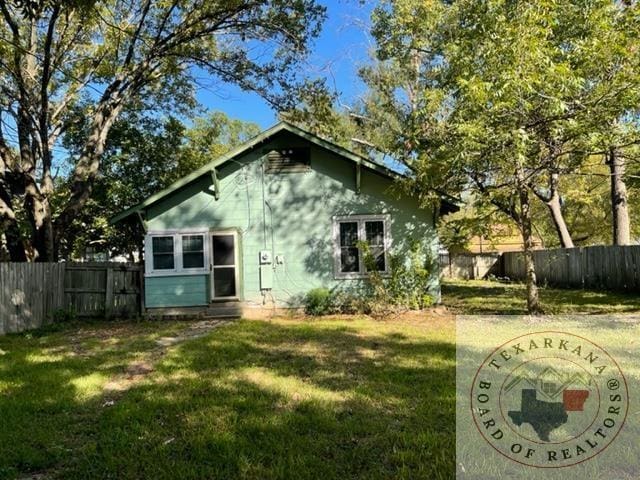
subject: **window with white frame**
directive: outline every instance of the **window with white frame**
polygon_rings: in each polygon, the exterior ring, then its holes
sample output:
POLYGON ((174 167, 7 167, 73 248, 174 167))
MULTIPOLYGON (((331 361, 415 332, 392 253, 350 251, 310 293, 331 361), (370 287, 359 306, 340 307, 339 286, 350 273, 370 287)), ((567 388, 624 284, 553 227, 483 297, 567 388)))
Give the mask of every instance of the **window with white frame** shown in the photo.
POLYGON ((145 239, 146 266, 145 270, 147 275, 163 275, 197 273, 206 273, 208 263, 207 238, 207 232, 152 232, 147 235, 145 239))
POLYGON ((183 258, 182 267, 185 269, 200 268, 204 268, 204 236, 200 234, 196 235, 184 235, 181 237, 182 251, 182 260, 183 258))
POLYGON ((387 255, 390 247, 389 222, 389 215, 356 215, 348 216, 334 217, 334 242, 335 274, 336 278, 355 278, 367 275, 367 269, 363 252, 359 242, 366 242, 375 263, 375 269, 380 272, 388 273, 388 262, 387 255))
POLYGON ((174 240, 174 236, 154 236, 152 239, 152 263, 154 271, 167 270, 175 270, 175 257, 174 253, 175 249, 174 240))

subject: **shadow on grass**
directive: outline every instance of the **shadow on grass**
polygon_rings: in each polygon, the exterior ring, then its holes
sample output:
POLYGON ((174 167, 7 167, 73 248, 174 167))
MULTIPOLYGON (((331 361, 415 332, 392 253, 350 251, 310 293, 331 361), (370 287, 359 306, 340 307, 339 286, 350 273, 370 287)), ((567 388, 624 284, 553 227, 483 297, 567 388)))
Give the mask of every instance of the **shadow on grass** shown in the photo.
MULTIPOLYGON (((526 314, 526 290, 524 284, 508 284, 486 281, 447 281, 442 284, 443 303, 452 309, 455 314, 526 314)), ((553 288, 549 287, 540 287, 539 292, 542 305, 546 313, 553 314, 583 313, 588 314, 624 313, 640 312, 640 298, 637 294, 606 291, 597 291, 553 288)))
POLYGON ((0 338, 0 478, 13 478, 25 473, 46 470, 66 461, 76 448, 82 448, 94 433, 96 412, 101 408, 103 386, 112 375, 123 371, 130 362, 155 345, 154 339, 162 333, 175 330, 175 324, 166 324, 161 328, 151 323, 127 324, 113 322, 90 325, 67 325, 53 329, 43 329, 25 333, 8 335, 0 338))
POLYGON ((97 425, 95 440, 64 473, 65 477, 86 478, 327 478, 451 478, 454 472, 455 396, 455 346, 451 343, 418 336, 405 336, 399 327, 377 330, 375 321, 354 325, 322 322, 294 323, 243 322, 221 329, 207 338, 181 345, 159 368, 149 383, 135 388, 114 406, 104 410, 97 425))

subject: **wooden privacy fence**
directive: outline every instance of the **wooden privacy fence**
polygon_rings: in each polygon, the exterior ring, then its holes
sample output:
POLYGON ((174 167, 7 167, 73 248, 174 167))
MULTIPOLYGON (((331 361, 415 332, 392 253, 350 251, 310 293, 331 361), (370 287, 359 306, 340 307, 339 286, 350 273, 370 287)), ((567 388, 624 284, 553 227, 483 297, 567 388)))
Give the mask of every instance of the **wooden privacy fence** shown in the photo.
MULTIPOLYGON (((534 261, 538 282, 563 287, 605 289, 640 292, 640 245, 632 246, 600 246, 559 249, 540 250, 534 251, 534 261)), ((518 280, 524 280, 526 276, 522 252, 509 252, 502 255, 502 274, 507 277, 518 280)))
POLYGON ((0 263, 0 333, 17 332, 41 326, 51 321, 56 312, 63 312, 80 317, 103 317, 110 318, 115 316, 128 317, 139 315, 142 307, 141 300, 143 268, 138 264, 109 262, 93 263, 68 263, 0 263))
POLYGON ((500 253, 441 253, 439 256, 440 269, 441 275, 448 278, 465 279, 482 279, 491 273, 498 274, 496 268, 500 259, 500 253))
POLYGON ((11 332, 17 332, 41 326, 55 311, 64 307, 64 292, 65 268, 64 264, 41 263, 0 263, 0 334, 11 332))

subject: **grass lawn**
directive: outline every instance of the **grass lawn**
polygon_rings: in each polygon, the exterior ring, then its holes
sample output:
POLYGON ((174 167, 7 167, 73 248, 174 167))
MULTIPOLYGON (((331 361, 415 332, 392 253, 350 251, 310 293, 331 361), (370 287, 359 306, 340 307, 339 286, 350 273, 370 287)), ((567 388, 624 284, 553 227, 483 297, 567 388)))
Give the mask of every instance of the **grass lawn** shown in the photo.
POLYGON ((156 345, 154 340, 163 335, 169 335, 184 328, 184 324, 166 322, 157 324, 146 323, 136 324, 99 323, 87 326, 70 325, 54 331, 40 330, 0 337, 0 478, 12 478, 28 472, 36 472, 67 463, 74 457, 81 457, 92 441, 101 407, 103 389, 111 377, 121 372, 131 363, 143 357, 147 351, 156 345))
POLYGON ((455 351, 453 321, 417 318, 384 322, 362 319, 239 321, 218 328, 206 336, 169 347, 152 372, 111 401, 104 390, 110 379, 147 354, 161 336, 176 334, 186 323, 106 323, 54 332, 38 332, 0 337, 0 477, 19 478, 31 473, 42 473, 44 478, 324 478, 429 478, 450 478, 454 475, 455 389, 455 351))
MULTIPOLYGON (((217 328, 204 336, 174 344, 165 339, 187 337, 193 322, 121 322, 72 325, 0 337, 0 478, 147 478, 182 478, 313 479, 453 478, 455 470, 455 326, 450 316, 413 316, 382 322, 365 318, 277 319, 270 321, 237 321, 217 328)), ((454 313, 524 313, 524 286, 497 283, 450 281, 443 285, 443 301, 454 313)), ((620 313, 640 310, 640 298, 632 295, 543 288, 540 295, 548 313, 620 313)))
MULTIPOLYGON (((515 283, 509 284, 497 282, 480 280, 445 280, 442 285, 442 294, 443 302, 454 314, 526 314, 526 288, 524 284, 515 283)), ((546 287, 541 287, 539 291, 542 305, 546 314, 563 314, 578 313, 595 314, 640 312, 640 295, 631 293, 562 289, 546 287)))

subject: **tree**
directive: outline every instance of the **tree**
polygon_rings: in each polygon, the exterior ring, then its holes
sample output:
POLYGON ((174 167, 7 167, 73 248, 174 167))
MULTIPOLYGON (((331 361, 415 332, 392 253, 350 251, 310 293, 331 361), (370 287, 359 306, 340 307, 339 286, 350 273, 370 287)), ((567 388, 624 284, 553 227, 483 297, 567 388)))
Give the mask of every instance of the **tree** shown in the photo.
POLYGON ((178 178, 186 175, 205 164, 261 133, 261 127, 255 123, 232 119, 222 112, 214 111, 203 117, 198 117, 194 119, 192 127, 185 130, 185 142, 180 150, 178 170, 175 172, 178 178))
MULTIPOLYGON (((139 112, 126 112, 114 122, 107 136, 101 162, 101 172, 94 182, 92 196, 71 223, 66 227, 64 237, 60 239, 58 246, 58 257, 68 260, 84 256, 88 248, 111 254, 125 254, 131 258, 140 250, 143 233, 140 223, 137 219, 114 226, 109 224, 110 217, 166 187, 178 178, 181 160, 180 152, 185 138, 185 126, 175 118, 162 119, 143 115, 139 112)), ((71 172, 83 146, 89 124, 86 120, 83 128, 75 128, 67 133, 64 143, 71 155, 68 161, 71 172)), ((73 177, 69 176, 56 181, 52 203, 66 200, 73 177)))
POLYGON ((296 66, 305 54, 307 45, 319 32, 325 9, 313 0, 244 1, 234 0, 189 0, 185 1, 111 0, 103 2, 56 0, 37 2, 15 1, 0 2, 0 99, 0 225, 14 260, 25 260, 25 244, 30 244, 37 261, 56 260, 58 247, 66 229, 81 212, 91 197, 100 168, 108 133, 121 112, 135 104, 156 104, 163 108, 178 108, 192 95, 198 70, 219 79, 259 93, 274 105, 286 105, 288 92, 297 84, 296 66), (88 104, 89 129, 74 167, 66 198, 59 199, 54 208, 54 149, 65 132, 79 103, 88 104), (23 238, 19 215, 21 209, 25 210, 31 238, 23 238))
MULTIPOLYGON (((583 169, 561 176, 564 180, 560 202, 567 228, 571 233, 572 242, 576 245, 586 245, 598 243, 611 243, 611 213, 607 202, 608 194, 608 178, 603 167, 597 168, 587 160, 583 169)), ((536 231, 541 237, 545 247, 565 247, 559 238, 557 228, 551 216, 547 214, 549 206, 542 202, 538 202, 534 207, 534 215, 536 231)), ((594 158, 591 162, 598 160, 594 158)))
MULTIPOLYGON (((339 104, 339 92, 331 91, 324 81, 315 80, 307 83, 299 90, 298 101, 294 107, 280 113, 282 119, 299 125, 311 132, 332 141, 364 156, 369 156, 372 160, 384 163, 387 158, 394 150, 397 137, 393 134, 400 131, 395 123, 397 119, 392 113, 386 114, 384 103, 372 89, 351 105, 339 104)), ((360 75, 365 76, 368 69, 364 68, 360 75)))
POLYGON ((612 124, 638 105, 638 85, 638 19, 636 2, 626 8, 613 1, 556 2, 552 1, 526 2, 461 0, 457 2, 398 0, 385 2, 376 10, 373 30, 377 45, 377 60, 394 75, 378 75, 372 87, 389 98, 386 105, 400 120, 402 130, 397 143, 404 146, 418 187, 431 190, 435 187, 468 192, 483 203, 493 205, 518 224, 522 234, 527 275, 527 303, 530 313, 540 310, 533 259, 533 208, 536 195, 547 202, 560 236, 566 244, 570 241, 560 206, 560 178, 580 167, 583 161, 600 148, 598 141, 612 124))
MULTIPOLYGON (((136 252, 141 258, 143 233, 139 219, 134 217, 115 226, 109 224, 109 219, 118 213, 142 201, 205 164, 222 155, 260 132, 259 125, 230 118, 222 112, 213 111, 203 117, 195 117, 190 128, 171 116, 164 119, 135 112, 126 112, 116 120, 107 137, 102 160, 101 174, 96 180, 92 197, 67 229, 59 247, 60 258, 70 259, 84 256, 90 247, 95 251, 110 255, 126 255, 133 260, 136 252)), ((72 168, 76 159, 75 155, 82 147, 86 129, 77 128, 67 133, 64 144, 72 155, 69 160, 72 168)), ((69 183, 63 182, 56 189, 56 198, 65 198, 69 183)))
POLYGON ((552 144, 546 156, 546 161, 547 165, 545 172, 542 176, 543 186, 537 185, 535 181, 531 185, 532 190, 538 198, 547 208, 557 237, 562 248, 574 248, 574 243, 571 234, 566 222, 562 206, 562 201, 560 185, 561 173, 562 169, 558 157, 561 151, 556 144, 552 144))
POLYGON ((613 224, 613 245, 629 245, 631 241, 630 232, 630 224, 628 208, 628 202, 626 185, 624 179, 626 169, 626 165, 623 159, 617 152, 614 146, 610 148, 607 160, 607 164, 610 168, 611 186, 610 185, 613 224))

